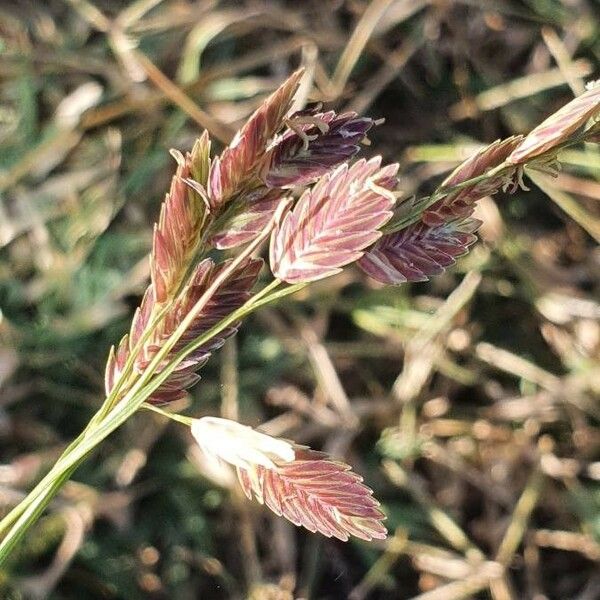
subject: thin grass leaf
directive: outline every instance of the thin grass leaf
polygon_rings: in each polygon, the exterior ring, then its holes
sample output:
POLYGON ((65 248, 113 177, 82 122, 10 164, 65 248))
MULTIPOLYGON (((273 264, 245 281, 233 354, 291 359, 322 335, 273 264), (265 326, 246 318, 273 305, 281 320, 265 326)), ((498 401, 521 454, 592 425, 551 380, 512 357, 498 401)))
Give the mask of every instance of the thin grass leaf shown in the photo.
POLYGON ((384 236, 359 260, 358 265, 370 277, 382 283, 396 285, 408 282, 427 281, 431 276, 439 274, 456 262, 456 258, 468 253, 468 247, 478 239, 474 233, 482 223, 478 220, 469 218, 464 220, 456 220, 431 227, 424 223, 417 223, 397 232, 384 236))
POLYGON ((377 157, 368 161, 360 160, 350 167, 346 163, 320 179, 313 189, 305 192, 294 207, 274 230, 271 238, 270 261, 273 274, 280 279, 292 283, 314 281, 339 272, 342 267, 360 258, 366 248, 381 236, 379 228, 388 221, 392 214, 391 209, 395 201, 392 191, 397 184, 396 176, 398 165, 394 164, 381 168, 381 158, 377 157))

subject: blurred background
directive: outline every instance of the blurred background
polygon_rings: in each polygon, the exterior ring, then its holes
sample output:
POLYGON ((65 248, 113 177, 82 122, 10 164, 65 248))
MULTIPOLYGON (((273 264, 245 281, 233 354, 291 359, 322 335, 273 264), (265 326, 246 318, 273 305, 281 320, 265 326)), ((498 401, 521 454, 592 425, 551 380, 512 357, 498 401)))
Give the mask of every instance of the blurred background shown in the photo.
MULTIPOLYGON (((591 145, 563 152, 563 173, 556 179, 540 178, 531 191, 483 199, 478 210, 482 240, 454 268, 430 282, 384 289, 351 269, 249 319, 238 336, 211 359, 181 410, 193 415, 220 414, 341 456, 361 474, 383 504, 391 537, 386 542, 336 542, 301 530, 242 498, 227 471, 209 471, 187 430, 150 414, 139 414, 111 437, 77 473, 0 574, 1 598, 104 599, 388 599, 597 600, 600 596, 600 439, 600 152, 591 145)), ((103 369, 109 347, 124 334, 147 280, 151 228, 175 167, 168 148, 189 149, 203 128, 208 128, 218 148, 292 69, 304 64, 309 77, 302 98, 387 120, 371 134, 366 154, 401 162, 401 186, 408 193, 426 194, 482 143, 529 130, 600 74, 600 6, 596 0, 308 0, 302 1, 118 0, 3 0, 0 7, 0 503, 3 512, 19 500, 87 422, 103 398, 103 369)))

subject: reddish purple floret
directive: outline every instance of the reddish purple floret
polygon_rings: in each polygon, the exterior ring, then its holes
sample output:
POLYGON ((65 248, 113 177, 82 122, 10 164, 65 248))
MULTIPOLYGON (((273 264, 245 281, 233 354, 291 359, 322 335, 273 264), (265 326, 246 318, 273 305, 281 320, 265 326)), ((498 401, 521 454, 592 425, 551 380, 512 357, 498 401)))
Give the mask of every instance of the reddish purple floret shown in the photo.
POLYGON ((453 221, 432 227, 422 222, 417 223, 399 231, 382 237, 358 262, 359 267, 372 278, 381 283, 395 285, 408 282, 426 281, 432 276, 441 273, 449 266, 455 263, 455 259, 468 251, 468 247, 477 240, 474 233, 482 222, 475 219, 467 219, 462 221, 453 221))
MULTIPOLYGON (((261 259, 253 259, 240 265, 210 299, 185 333, 178 341, 165 360, 165 364, 178 352, 189 343, 208 331, 221 320, 229 315, 248 300, 263 263, 261 259)), ((165 317, 159 327, 144 345, 141 352, 135 357, 135 368, 140 372, 144 370, 162 346, 164 342, 175 330, 221 272, 229 266, 229 261, 217 264, 211 259, 204 259, 196 268, 192 278, 174 303, 171 311, 165 317)), ((156 403, 167 403, 181 398, 187 389, 196 383, 200 378, 195 372, 202 367, 214 351, 222 346, 226 339, 236 333, 238 324, 234 323, 223 330, 209 341, 192 352, 177 368, 152 396, 149 401, 156 403)), ((139 309, 134 317, 131 338, 125 336, 116 352, 110 354, 107 364, 106 375, 106 390, 109 394, 116 383, 129 355, 147 326, 154 304, 153 290, 151 286, 146 293, 139 309)))
POLYGON ((284 517, 296 525, 346 542, 351 535, 368 541, 374 539, 385 539, 387 532, 382 522, 385 517, 372 495, 372 491, 362 483, 362 478, 351 471, 349 466, 344 463, 330 459, 326 454, 308 449, 298 449, 294 462, 278 465, 276 470, 256 466, 251 474, 248 470, 237 468, 238 476, 245 494, 250 500, 254 496, 261 503, 265 504, 276 514, 284 517))
POLYGON ((333 172, 322 177, 312 189, 306 191, 273 232, 271 239, 270 262, 273 275, 289 283, 314 281, 339 272, 342 267, 360 258, 364 250, 381 236, 380 227, 390 219, 395 198, 392 192, 397 183, 397 163, 381 168, 381 157, 376 157, 368 161, 360 160, 349 167, 345 163, 333 172))
POLYGON ((322 123, 321 128, 316 124, 299 124, 296 131, 289 129, 270 151, 264 170, 264 181, 269 187, 288 188, 312 183, 333 168, 355 156, 360 149, 359 145, 375 122, 369 118, 358 117, 356 113, 350 112, 338 115, 332 111, 310 115, 306 113, 298 113, 290 118, 291 123, 296 119, 301 123, 303 118, 308 116, 322 123))

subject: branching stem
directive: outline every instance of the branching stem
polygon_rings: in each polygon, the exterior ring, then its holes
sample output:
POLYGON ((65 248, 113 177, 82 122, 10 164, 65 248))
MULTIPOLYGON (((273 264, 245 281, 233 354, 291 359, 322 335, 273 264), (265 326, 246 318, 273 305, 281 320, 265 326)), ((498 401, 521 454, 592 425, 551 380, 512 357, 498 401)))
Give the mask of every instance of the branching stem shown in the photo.
MULTIPOLYGON (((307 284, 297 284, 277 291, 281 281, 275 279, 240 307, 186 346, 173 357, 169 356, 176 344, 228 277, 255 252, 268 236, 284 208, 283 203, 280 208, 254 241, 245 248, 219 275, 199 299, 142 373, 138 376, 122 397, 118 397, 116 392, 109 394, 98 411, 92 418, 84 430, 66 449, 52 468, 21 502, 0 521, 0 534, 6 533, 0 544, 0 566, 7 559, 12 549, 37 519, 77 468, 98 445, 141 407, 189 354, 212 339, 232 324, 242 319, 261 306, 277 300, 302 288, 307 284), (165 368, 161 368, 167 358, 169 362, 165 368)), ((179 421, 186 424, 186 417, 180 416, 179 421)))

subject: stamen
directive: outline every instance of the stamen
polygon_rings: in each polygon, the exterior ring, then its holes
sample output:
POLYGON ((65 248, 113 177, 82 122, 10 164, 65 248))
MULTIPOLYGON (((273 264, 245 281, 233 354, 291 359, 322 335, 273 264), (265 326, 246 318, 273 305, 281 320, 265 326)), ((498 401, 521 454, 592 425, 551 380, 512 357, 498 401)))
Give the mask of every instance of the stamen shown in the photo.
POLYGON ((530 191, 530 188, 527 187, 524 182, 524 167, 523 165, 519 165, 517 169, 517 179, 518 187, 524 191, 530 191))
POLYGON ((300 118, 292 120, 286 120, 286 125, 291 129, 299 136, 302 141, 303 151, 307 151, 309 146, 310 142, 318 138, 318 134, 308 135, 301 127, 301 123, 297 123, 302 119, 300 118))
POLYGON ((366 182, 366 187, 378 194, 389 199, 395 203, 396 203, 398 199, 402 197, 404 192, 400 190, 391 190, 378 185, 370 177, 366 182))
POLYGON ((514 178, 517 172, 516 170, 511 173, 507 173, 503 175, 502 191, 506 193, 507 192, 512 194, 518 189, 518 185, 514 178))

